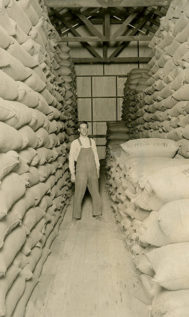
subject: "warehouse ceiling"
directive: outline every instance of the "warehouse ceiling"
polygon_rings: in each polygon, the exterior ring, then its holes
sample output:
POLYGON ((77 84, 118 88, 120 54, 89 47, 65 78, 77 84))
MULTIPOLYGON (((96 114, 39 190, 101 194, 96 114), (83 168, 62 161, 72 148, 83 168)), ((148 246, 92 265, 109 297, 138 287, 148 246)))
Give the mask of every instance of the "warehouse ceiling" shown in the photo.
MULTIPOLYGON (((62 42, 79 42, 84 48, 90 52, 91 58, 79 58, 75 59, 75 63, 125 63, 129 62, 133 63, 138 61, 136 57, 119 58, 119 54, 133 41, 141 42, 144 41, 150 41, 160 24, 160 18, 166 15, 167 10, 169 6, 170 0, 45 0, 48 7, 49 15, 51 21, 57 30, 61 37, 62 42), (83 36, 78 29, 82 26, 85 28, 87 36, 83 36), (100 56, 95 47, 103 47, 103 56, 100 56), (116 30, 112 35, 111 28, 112 25, 118 25, 116 30), (113 52, 108 56, 108 47, 114 47, 113 52), (101 26, 102 32, 99 31, 99 25, 101 26)), ((148 62, 146 57, 140 62, 148 62)))

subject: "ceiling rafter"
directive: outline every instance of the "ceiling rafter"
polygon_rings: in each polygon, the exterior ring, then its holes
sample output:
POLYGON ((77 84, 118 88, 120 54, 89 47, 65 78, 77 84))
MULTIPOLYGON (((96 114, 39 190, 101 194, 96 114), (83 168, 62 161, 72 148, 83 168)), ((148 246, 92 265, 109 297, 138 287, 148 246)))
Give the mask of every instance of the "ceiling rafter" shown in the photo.
MULTIPOLYGON (((91 17, 91 19, 90 19, 93 24, 96 25, 103 25, 104 19, 104 15, 102 16, 99 15, 99 17, 91 17)), ((116 25, 120 25, 120 19, 119 21, 114 18, 115 17, 110 16, 110 21, 112 26, 112 24, 116 25)))
POLYGON ((124 34, 127 29, 128 26, 138 14, 138 13, 135 12, 135 13, 130 14, 126 19, 121 25, 119 29, 114 33, 112 37, 115 38, 124 34))
POLYGON ((149 62, 150 58, 151 57, 125 57, 111 58, 107 58, 101 57, 103 58, 72 58, 73 62, 76 64, 95 64, 104 63, 113 64, 132 63, 136 63, 140 62, 141 63, 145 63, 149 62))
MULTIPOLYGON (((82 46, 88 50, 92 56, 99 58, 101 58, 101 57, 96 51, 89 43, 85 42, 81 42, 82 46)), ((69 28, 71 33, 75 36, 77 37, 81 37, 81 34, 71 26, 67 22, 63 21, 63 22, 67 28, 69 28)))
MULTIPOLYGON (((148 19, 150 15, 150 14, 147 15, 142 17, 135 26, 135 28, 130 30, 127 34, 128 35, 132 35, 132 36, 139 32, 139 29, 145 24, 148 19)), ((130 42, 127 42, 125 41, 119 45, 110 56, 110 58, 117 57, 122 51, 130 42)))
MULTIPOLYGON (((99 39, 99 37, 91 36, 84 36, 76 37, 78 36, 70 37, 65 37, 60 40, 60 42, 100 42, 105 42, 103 43, 111 42, 115 41, 115 38, 114 37, 110 37, 107 33, 106 35, 104 35, 102 39, 99 39)), ((152 36, 146 35, 126 35, 124 36, 120 36, 116 38, 116 41, 127 41, 127 42, 134 41, 150 41, 152 38, 152 36)))
POLYGON ((84 15, 76 13, 76 15, 84 24, 87 28, 93 35, 98 37, 98 38, 102 40, 103 39, 103 35, 98 31, 91 21, 84 16, 84 15))
POLYGON ((65 16, 63 16, 58 12, 54 9, 53 8, 54 14, 54 16, 56 20, 55 23, 56 24, 57 19, 61 24, 61 30, 59 26, 59 28, 58 31, 61 36, 64 36, 71 32, 75 37, 80 36, 79 33, 74 35, 73 32, 73 30, 75 30, 81 26, 82 24, 80 20, 73 19, 73 16, 71 10, 69 10, 65 16))
MULTIPOLYGON (((122 3, 129 0, 87 0, 85 7, 76 6, 72 5, 77 2, 82 3, 86 0, 69 0, 70 6, 66 8, 58 7, 48 9, 50 13, 50 19, 57 29, 62 38, 60 42, 70 43, 72 42, 79 43, 93 56, 90 58, 78 58, 74 59, 74 63, 115 63, 116 61, 119 63, 141 62, 141 60, 135 57, 123 58, 119 57, 120 53, 128 46, 131 41, 137 41, 137 43, 151 40, 153 35, 156 31, 160 24, 160 18, 166 14, 168 7, 165 7, 165 0, 164 5, 160 5, 161 0, 158 0, 159 5, 158 6, 155 0, 132 0, 132 6, 128 7, 122 6, 122 3), (110 31, 113 24, 118 24, 116 31, 114 30, 113 35, 110 31), (109 57, 108 55, 108 47, 116 47, 109 57), (110 8, 102 5, 101 4, 105 2, 111 4, 110 8), (147 7, 142 6, 141 3, 148 3, 152 4, 147 7), (97 50, 100 46, 102 50, 102 57, 97 50), (114 6, 112 5, 115 1, 121 5, 119 6, 114 6), (93 7, 92 3, 99 3, 98 7, 93 7), (96 25, 101 25, 102 31, 100 32, 96 25), (133 7, 135 2, 137 1, 137 6, 133 7), (76 30, 82 26, 82 30, 76 30), (85 33, 83 33, 83 26, 85 29, 85 33), (89 35, 84 35, 87 31, 89 35)), ((68 0, 58 0, 62 3, 68 0)), ((143 62, 147 62, 147 59, 142 59, 143 62)), ((53 0, 53 5, 57 0, 53 0)))
MULTIPOLYGON (((53 23, 58 26, 58 30, 60 33, 61 25, 62 25, 63 34, 66 35, 69 31, 69 29, 66 30, 66 29, 61 21, 64 19, 71 24, 73 28, 77 29, 81 25, 81 21, 78 19, 76 15, 75 14, 75 18, 73 18, 73 11, 77 11, 78 13, 78 9, 71 10, 67 10, 64 14, 60 14, 61 10, 57 12, 55 9, 49 9, 50 13, 50 17, 53 23), (58 13, 58 17, 57 18, 56 13, 58 13)), ((110 23, 113 24, 119 24, 123 23, 123 19, 125 22, 125 18, 128 18, 127 14, 132 13, 134 9, 128 8, 109 8, 110 16, 110 23), (119 16, 119 18, 115 15, 113 14, 115 14, 119 15, 118 12, 124 13, 124 16, 119 16)), ((104 9, 92 8, 87 8, 81 11, 86 15, 88 19, 90 18, 91 23, 94 25, 99 25, 97 24, 103 25, 104 19, 104 9)), ((159 26, 159 15, 155 15, 157 16, 151 21, 152 28, 153 26, 154 25, 159 26)), ((153 34, 157 28, 153 28, 152 30, 153 34)), ((139 10, 137 11, 135 7, 134 12, 139 12, 139 10)), ((160 10, 162 10, 162 7, 160 7, 160 10)), ((150 31, 148 27, 146 29, 150 31)))

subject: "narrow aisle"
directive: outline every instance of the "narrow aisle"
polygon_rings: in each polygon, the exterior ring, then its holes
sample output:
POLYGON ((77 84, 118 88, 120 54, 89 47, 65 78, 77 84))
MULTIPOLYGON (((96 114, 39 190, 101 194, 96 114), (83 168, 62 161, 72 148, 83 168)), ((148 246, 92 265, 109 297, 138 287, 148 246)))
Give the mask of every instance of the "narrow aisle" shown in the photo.
POLYGON ((101 194, 103 202, 103 219, 100 221, 91 217, 91 202, 89 196, 84 201, 82 220, 72 224, 71 217, 72 208, 69 206, 68 211, 61 226, 59 235, 54 243, 51 254, 44 268, 40 282, 32 297, 28 306, 26 317, 32 317, 36 316, 43 317, 133 317, 149 317, 148 312, 143 291, 128 252, 125 248, 121 232, 115 222, 110 205, 110 201, 105 188, 104 180, 101 181, 101 194))

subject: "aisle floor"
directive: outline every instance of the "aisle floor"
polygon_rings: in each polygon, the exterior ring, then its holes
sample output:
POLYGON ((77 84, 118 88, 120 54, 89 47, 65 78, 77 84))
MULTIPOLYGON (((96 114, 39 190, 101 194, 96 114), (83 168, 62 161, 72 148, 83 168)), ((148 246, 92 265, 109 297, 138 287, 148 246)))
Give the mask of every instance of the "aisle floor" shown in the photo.
POLYGON ((40 281, 33 294, 28 304, 26 317, 130 317, 148 317, 149 313, 144 292, 142 288, 141 284, 123 240, 123 235, 115 221, 114 217, 111 210, 111 204, 105 186, 103 179, 101 182, 101 193, 103 204, 103 219, 100 221, 91 217, 91 201, 89 195, 84 200, 82 221, 72 223, 72 205, 69 206, 65 217, 60 229, 59 235, 52 246, 52 252, 47 261, 44 267, 40 281))

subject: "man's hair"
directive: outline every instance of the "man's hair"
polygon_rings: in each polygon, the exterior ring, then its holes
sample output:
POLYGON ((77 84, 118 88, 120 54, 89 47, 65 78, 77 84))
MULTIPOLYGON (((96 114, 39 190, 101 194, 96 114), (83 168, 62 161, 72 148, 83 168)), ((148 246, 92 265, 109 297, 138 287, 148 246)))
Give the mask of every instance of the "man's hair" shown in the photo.
POLYGON ((78 124, 78 128, 80 128, 81 124, 86 124, 88 129, 88 122, 86 121, 80 121, 78 124))

